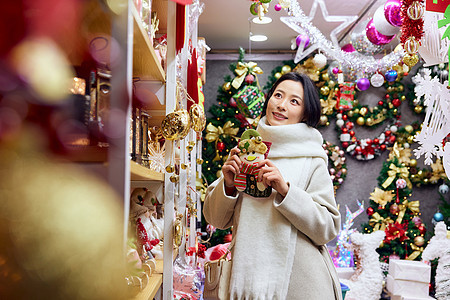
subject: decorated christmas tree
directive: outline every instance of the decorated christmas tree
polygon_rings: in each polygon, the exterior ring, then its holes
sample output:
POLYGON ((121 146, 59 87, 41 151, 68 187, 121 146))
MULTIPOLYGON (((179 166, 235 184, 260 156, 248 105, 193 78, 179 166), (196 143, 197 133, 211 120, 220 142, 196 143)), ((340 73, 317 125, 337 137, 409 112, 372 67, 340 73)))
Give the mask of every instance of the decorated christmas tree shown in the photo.
POLYGON ((367 213, 369 217, 369 224, 363 224, 364 232, 368 233, 379 230, 385 231, 385 238, 382 244, 377 250, 382 261, 387 262, 390 257, 412 260, 420 260, 422 251, 426 241, 424 236, 426 232, 426 228, 420 217, 419 201, 409 201, 408 199, 411 195, 413 185, 411 181, 411 160, 411 149, 402 147, 398 142, 390 150, 389 157, 382 167, 378 180, 378 187, 371 193, 370 200, 370 205, 367 209, 367 213))

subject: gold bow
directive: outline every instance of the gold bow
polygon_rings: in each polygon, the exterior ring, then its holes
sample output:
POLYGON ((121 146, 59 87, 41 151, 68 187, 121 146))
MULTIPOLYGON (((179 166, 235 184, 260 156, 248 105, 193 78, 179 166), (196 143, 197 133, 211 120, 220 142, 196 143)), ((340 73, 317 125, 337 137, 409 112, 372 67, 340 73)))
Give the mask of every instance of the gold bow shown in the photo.
POLYGON ((388 160, 392 160, 395 156, 396 158, 397 156, 399 163, 405 164, 409 164, 410 162, 411 153, 411 149, 407 148, 403 148, 396 142, 392 148, 390 148, 390 151, 388 160))
POLYGON ((370 221, 369 219, 369 223, 373 228, 374 226, 374 231, 383 230, 383 232, 386 228, 386 225, 390 223, 393 223, 393 221, 390 217, 384 218, 379 215, 379 213, 375 212, 376 213, 372 214, 370 221))
POLYGON ((444 169, 442 163, 440 159, 437 159, 436 162, 431 165, 432 171, 432 175, 430 179, 429 178, 430 182, 437 182, 440 178, 445 179, 446 177, 444 169))
POLYGON ((420 207, 419 209, 420 203, 419 201, 410 201, 406 200, 401 204, 399 206, 399 213, 396 222, 400 224, 401 224, 407 208, 409 208, 413 213, 418 214, 420 211, 420 207))
POLYGON ((424 250, 424 248, 423 247, 419 247, 413 244, 411 244, 412 251, 413 250, 414 250, 412 254, 405 259, 409 260, 415 260, 424 250))
POLYGON ((409 179, 409 172, 407 168, 408 167, 398 167, 394 164, 392 162, 389 167, 388 174, 389 176, 382 185, 383 188, 387 188, 395 179, 397 175, 398 174, 400 178, 401 178, 405 179, 408 188, 411 189, 412 185, 409 179))
POLYGON ((238 133, 239 129, 239 128, 232 127, 235 125, 231 121, 227 121, 224 125, 222 129, 220 126, 216 127, 210 123, 207 125, 206 129, 207 135, 206 133, 205 139, 209 142, 217 142, 218 140, 220 135, 229 136, 237 140, 236 134, 238 133))
POLYGON ((259 86, 258 80, 256 76, 258 74, 263 74, 263 70, 259 67, 258 68, 257 63, 253 62, 246 63, 238 62, 235 72, 238 75, 232 80, 232 85, 235 89, 239 89, 243 82, 247 73, 255 75, 256 80, 259 88, 259 86))

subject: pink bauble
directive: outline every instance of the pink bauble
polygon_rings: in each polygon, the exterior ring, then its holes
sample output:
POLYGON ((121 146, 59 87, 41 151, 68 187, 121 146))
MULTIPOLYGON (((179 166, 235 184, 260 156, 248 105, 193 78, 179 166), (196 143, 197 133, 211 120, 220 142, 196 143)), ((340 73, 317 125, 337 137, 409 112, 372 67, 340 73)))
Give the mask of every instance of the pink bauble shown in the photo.
POLYGON ((350 42, 349 44, 345 44, 347 45, 342 46, 341 50, 345 52, 349 52, 350 53, 356 51, 352 44, 350 42))
POLYGON ((385 3, 384 8, 384 12, 386 20, 392 25, 397 27, 401 27, 402 23, 402 20, 400 12, 401 11, 402 1, 400 0, 387 0, 385 3))
POLYGON ((358 89, 361 91, 367 90, 370 86, 370 81, 366 78, 361 78, 357 80, 357 84, 356 84, 358 89))
POLYGON ((296 37, 296 42, 297 46, 301 46, 299 45, 303 42, 304 44, 305 49, 309 44, 310 40, 309 36, 305 34, 301 34, 296 37))
POLYGON ((401 178, 399 178, 399 180, 398 178, 396 182, 396 186, 398 189, 402 189, 406 187, 407 185, 407 183, 405 179, 401 178))
POLYGON ((340 68, 336 67, 332 69, 333 74, 338 74, 339 73, 339 69, 340 68))
POLYGON ((418 216, 414 216, 412 220, 416 227, 420 226, 422 223, 422 221, 420 217, 418 216))
POLYGON ((374 25, 373 19, 371 19, 368 23, 366 27, 366 35, 369 41, 374 44, 377 45, 383 45, 387 44, 393 40, 395 36, 396 35, 391 36, 387 36, 383 35, 377 31, 374 25))
POLYGON ((252 74, 248 74, 245 78, 245 82, 248 84, 252 84, 254 82, 255 78, 252 74))
POLYGON ((282 7, 279 3, 274 6, 275 11, 279 11, 283 8, 282 7))

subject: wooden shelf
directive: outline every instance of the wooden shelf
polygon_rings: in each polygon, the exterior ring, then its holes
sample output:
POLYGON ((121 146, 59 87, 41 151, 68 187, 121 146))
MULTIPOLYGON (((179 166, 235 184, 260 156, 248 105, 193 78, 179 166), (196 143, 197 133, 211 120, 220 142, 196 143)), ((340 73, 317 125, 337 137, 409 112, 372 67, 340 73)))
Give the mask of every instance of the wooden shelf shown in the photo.
POLYGON ((163 182, 164 180, 164 173, 157 172, 140 165, 134 161, 130 161, 130 167, 131 177, 130 177, 132 181, 159 181, 163 182))
POLYGON ((146 287, 135 296, 130 299, 137 300, 152 300, 155 296, 162 283, 163 277, 162 273, 153 273, 149 279, 149 281, 146 287))

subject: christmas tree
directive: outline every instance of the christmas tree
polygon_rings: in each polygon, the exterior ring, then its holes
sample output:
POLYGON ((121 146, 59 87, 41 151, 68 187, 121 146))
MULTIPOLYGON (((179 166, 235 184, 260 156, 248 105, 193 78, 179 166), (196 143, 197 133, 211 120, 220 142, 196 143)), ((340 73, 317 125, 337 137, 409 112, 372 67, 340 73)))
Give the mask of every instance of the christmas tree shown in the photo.
POLYGON ((386 234, 384 241, 377 250, 382 261, 388 262, 390 257, 412 260, 420 260, 422 251, 426 241, 424 236, 426 232, 426 228, 420 217, 419 201, 408 201, 412 191, 411 172, 411 149, 401 147, 397 141, 390 150, 389 157, 382 167, 378 180, 378 187, 371 193, 370 200, 370 205, 367 209, 367 213, 369 217, 369 223, 363 225, 364 232, 369 233, 378 230, 384 230, 386 234))

